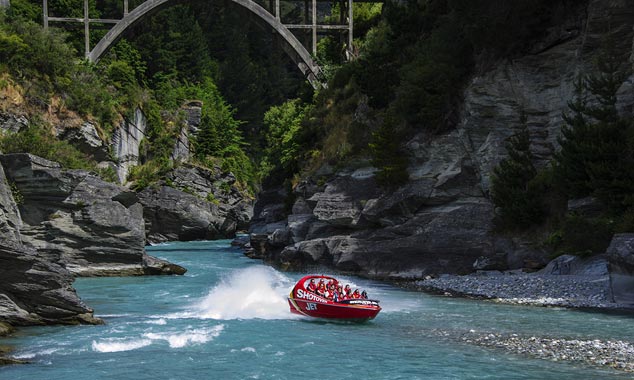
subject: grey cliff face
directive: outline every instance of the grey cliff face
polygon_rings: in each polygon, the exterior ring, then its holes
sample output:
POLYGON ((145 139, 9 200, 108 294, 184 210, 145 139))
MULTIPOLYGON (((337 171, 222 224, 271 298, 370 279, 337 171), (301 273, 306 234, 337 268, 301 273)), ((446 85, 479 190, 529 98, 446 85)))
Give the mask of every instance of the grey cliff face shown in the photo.
POLYGON ((132 119, 124 119, 116 129, 112 132, 111 144, 112 154, 116 161, 116 169, 120 183, 125 183, 131 168, 139 164, 139 149, 141 141, 145 136, 145 132, 147 128, 147 120, 141 109, 136 108, 132 119))
POLYGON ((41 257, 34 251, 22 245, 22 238, 18 228, 21 223, 19 213, 9 183, 1 166, 0 169, 0 227, 0 236, 2 240, 0 247, 0 302, 0 322, 12 325, 25 325, 55 323, 99 323, 100 321, 92 317, 92 310, 81 301, 71 286, 74 279, 70 272, 60 265, 52 263, 41 257))
MULTIPOLYGON (((429 274, 471 272, 477 259, 484 266, 483 258, 494 258, 496 266, 504 269, 539 268, 547 263, 545 252, 523 241, 495 236, 493 225, 494 209, 489 197, 491 172, 506 155, 505 142, 526 123, 530 134, 532 151, 539 166, 545 166, 559 147, 557 141, 564 121, 562 115, 568 111, 568 103, 574 96, 574 82, 580 73, 588 72, 607 34, 611 34, 618 43, 625 62, 631 62, 634 33, 634 8, 628 0, 609 2, 591 0, 586 7, 577 6, 564 23, 546 32, 544 38, 524 56, 497 62, 476 74, 465 89, 460 121, 454 130, 432 138, 422 134, 404 143, 409 157, 409 182, 395 189, 378 188, 374 181, 374 167, 345 168, 329 176, 323 185, 316 185, 317 180, 308 179, 294 190, 295 203, 290 214, 285 215, 283 202, 263 194, 258 201, 251 231, 254 235, 250 255, 264 258, 285 267, 303 267, 318 264, 378 277, 401 278, 419 278, 429 274), (266 244, 262 244, 262 234, 268 234, 266 244)), ((619 91, 618 103, 620 112, 631 115, 634 96, 633 77, 626 79, 619 91)), ((360 104, 355 117, 363 119, 365 104, 360 104)))
POLYGON ((18 208, 12 192, 16 190, 15 185, 11 185, 7 180, 6 175, 3 168, 0 165, 0 239, 6 245, 17 245, 21 244, 20 234, 21 220, 18 208))
MULTIPOLYGON (((564 122, 562 115, 569 112, 568 103, 575 95, 575 81, 579 75, 593 71, 593 62, 608 36, 615 41, 617 50, 621 52, 623 61, 631 63, 634 32, 631 26, 634 21, 634 9, 629 1, 607 1, 591 0, 586 7, 578 7, 577 12, 572 13, 564 24, 550 30, 541 43, 525 56, 498 62, 495 68, 474 77, 464 94, 464 110, 458 131, 461 142, 467 150, 481 178, 482 191, 489 192, 492 169, 506 156, 505 141, 521 128, 523 117, 531 138, 531 151, 537 159, 536 165, 543 166, 548 162, 559 147, 557 140, 564 122)), ((625 114, 631 114, 634 97, 632 90, 632 76, 624 81, 619 91, 618 104, 620 111, 625 114)))
POLYGON ((116 185, 108 183, 83 170, 63 170, 57 163, 27 154, 9 154, 0 156, 0 162, 6 171, 8 179, 13 182, 24 200, 19 209, 22 218, 21 237, 24 245, 37 250, 41 256, 61 265, 77 275, 86 276, 109 275, 139 275, 145 272, 145 234, 142 207, 135 193, 116 185))

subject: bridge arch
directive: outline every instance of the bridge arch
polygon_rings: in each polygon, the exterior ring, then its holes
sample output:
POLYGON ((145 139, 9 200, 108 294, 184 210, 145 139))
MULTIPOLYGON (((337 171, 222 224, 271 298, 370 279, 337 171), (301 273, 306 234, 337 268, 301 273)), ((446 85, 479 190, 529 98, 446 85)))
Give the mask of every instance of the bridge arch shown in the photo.
MULTIPOLYGON (((285 49, 314 88, 323 87, 321 69, 315 62, 310 54, 302 44, 280 20, 274 16, 261 6, 252 0, 230 0, 233 2, 242 6, 264 20, 282 37, 290 49, 285 49)), ((123 35, 123 33, 141 21, 146 17, 154 13, 163 8, 183 2, 183 0, 146 0, 116 23, 88 54, 88 59, 93 62, 97 62, 123 35)))

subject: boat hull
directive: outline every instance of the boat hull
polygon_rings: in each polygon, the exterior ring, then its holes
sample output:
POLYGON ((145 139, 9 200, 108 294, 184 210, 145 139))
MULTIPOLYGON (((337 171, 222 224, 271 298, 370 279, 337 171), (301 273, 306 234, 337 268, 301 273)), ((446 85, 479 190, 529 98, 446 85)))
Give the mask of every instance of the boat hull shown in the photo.
POLYGON ((378 305, 365 304, 361 303, 355 304, 323 303, 313 301, 294 298, 289 297, 288 300, 291 312, 297 314, 317 318, 335 319, 355 321, 362 321, 374 319, 381 309, 378 305))
POLYGON ((349 321, 364 321, 372 319, 380 312, 381 308, 378 300, 372 300, 365 298, 346 298, 340 301, 325 296, 325 292, 321 293, 315 289, 317 282, 323 287, 326 282, 331 286, 337 286, 338 280, 333 277, 322 275, 307 275, 298 281, 289 294, 288 300, 291 312, 300 315, 317 318, 335 319, 349 321), (312 290, 308 289, 312 286, 312 290))

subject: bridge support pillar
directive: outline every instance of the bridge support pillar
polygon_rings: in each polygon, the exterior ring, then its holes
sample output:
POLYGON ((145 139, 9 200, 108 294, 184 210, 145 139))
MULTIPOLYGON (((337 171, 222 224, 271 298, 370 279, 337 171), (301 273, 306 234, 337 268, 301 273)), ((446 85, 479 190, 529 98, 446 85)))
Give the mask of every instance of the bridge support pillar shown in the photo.
POLYGON ((89 4, 88 0, 84 0, 84 19, 85 45, 85 57, 88 58, 90 51, 90 31, 89 10, 89 4))

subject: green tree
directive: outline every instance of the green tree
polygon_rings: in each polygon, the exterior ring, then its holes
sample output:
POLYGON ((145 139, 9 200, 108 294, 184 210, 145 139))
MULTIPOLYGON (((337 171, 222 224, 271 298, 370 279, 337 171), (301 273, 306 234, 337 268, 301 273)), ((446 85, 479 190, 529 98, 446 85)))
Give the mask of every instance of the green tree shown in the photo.
POLYGON ((388 114, 379 128, 372 135, 372 141, 370 142, 369 147, 372 157, 372 164, 379 169, 376 178, 378 183, 384 186, 391 187, 395 187, 402 184, 408 180, 409 176, 407 169, 408 163, 407 157, 401 146, 403 138, 396 120, 392 115, 388 114))
POLYGON ((537 188, 535 179, 538 173, 533 163, 533 158, 530 148, 530 138, 528 130, 524 127, 520 132, 511 137, 507 146, 508 158, 504 159, 494 170, 491 180, 491 197, 498 211, 496 216, 498 226, 502 229, 523 229, 540 222, 544 216, 541 193, 537 188))
POLYGON ((286 102, 281 105, 272 107, 265 113, 264 118, 266 141, 264 156, 260 164, 260 176, 264 177, 276 169, 281 169, 286 175, 293 174, 297 169, 297 156, 299 153, 300 145, 297 137, 303 120, 307 111, 307 106, 302 104, 299 99, 295 99, 286 102))
POLYGON ((564 116, 567 125, 562 128, 561 150, 556 157, 558 174, 570 195, 575 197, 592 195, 598 197, 613 211, 619 214, 633 205, 632 192, 634 188, 634 123, 631 118, 621 117, 616 110, 617 91, 629 73, 625 64, 626 60, 618 54, 618 50, 609 41, 604 44, 606 50, 597 58, 596 65, 597 71, 579 79, 577 83, 577 95, 575 100, 569 103, 572 113, 564 116))

